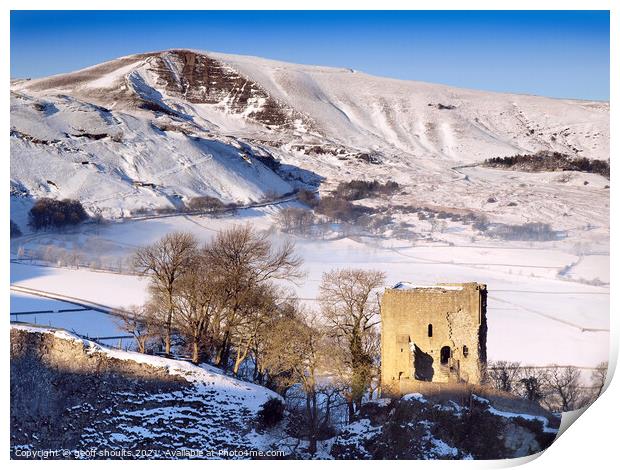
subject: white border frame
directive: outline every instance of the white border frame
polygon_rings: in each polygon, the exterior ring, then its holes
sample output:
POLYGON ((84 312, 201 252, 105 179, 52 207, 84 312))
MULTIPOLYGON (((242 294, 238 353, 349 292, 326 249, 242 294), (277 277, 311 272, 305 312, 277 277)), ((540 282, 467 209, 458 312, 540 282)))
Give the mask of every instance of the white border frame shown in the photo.
MULTIPOLYGON (((354 464, 364 468, 408 465, 441 468, 495 468, 510 467, 529 462, 529 468, 556 468, 563 466, 570 468, 606 468, 616 459, 618 412, 620 393, 619 380, 614 380, 605 392, 579 419, 579 423, 561 435, 549 449, 541 454, 522 459, 495 461, 463 461, 455 462, 435 461, 395 462, 359 461, 354 464)), ((83 0, 58 0, 51 5, 43 0, 5 0, 3 4, 5 11, 2 17, 2 45, 0 49, 6 84, 10 79, 10 10, 45 10, 51 8, 65 10, 258 10, 282 9, 295 10, 348 10, 347 2, 336 0, 297 1, 293 4, 280 0, 264 0, 259 3, 246 0, 229 0, 225 3, 193 0, 187 0, 171 5, 170 1, 155 0, 147 1, 92 0, 86 5, 83 0)), ((613 1, 597 0, 582 1, 568 0, 561 1, 539 0, 503 1, 473 0, 466 2, 455 0, 418 1, 386 0, 380 1, 358 0, 352 7, 363 10, 384 9, 445 10, 611 10, 610 89, 611 110, 615 109, 617 85, 620 81, 620 62, 618 58, 618 28, 620 9, 612 7, 613 1)), ((95 468, 111 465, 131 465, 133 470, 155 466, 186 465, 214 466, 220 468, 227 466, 288 467, 292 462, 281 461, 234 462, 230 461, 200 462, 107 462, 97 461, 87 463, 95 468)), ((2 388, 3 407, 1 432, 5 459, 9 457, 9 329, 5 328, 1 355, 4 384, 2 388)), ((10 119, 9 93, 2 93, 3 110, 2 119, 4 134, 0 194, 9 195, 9 135, 10 119)), ((611 229, 610 251, 611 285, 615 285, 620 260, 616 250, 620 238, 617 233, 619 215, 613 215, 618 206, 617 190, 613 183, 610 191, 611 229)), ((617 363, 620 314, 616 291, 612 289, 610 303, 611 319, 611 350, 609 379, 613 374, 617 363)), ((9 235, 7 226, 3 224, 2 239, 3 265, 0 271, 4 288, 2 304, 5 312, 9 312, 9 235)), ((69 465, 84 465, 84 463, 52 461, 10 461, 10 465, 16 467, 45 465, 46 469, 69 465)), ((9 221, 9 198, 5 196, 0 201, 4 223, 9 221)), ((610 154, 616 154, 618 149, 616 133, 611 133, 610 154)), ((328 465, 343 468, 353 463, 321 461, 320 465, 328 465)), ((316 461, 294 461, 293 466, 316 466, 316 461)), ((610 121, 612 129, 620 129, 620 124, 612 111, 610 121)))

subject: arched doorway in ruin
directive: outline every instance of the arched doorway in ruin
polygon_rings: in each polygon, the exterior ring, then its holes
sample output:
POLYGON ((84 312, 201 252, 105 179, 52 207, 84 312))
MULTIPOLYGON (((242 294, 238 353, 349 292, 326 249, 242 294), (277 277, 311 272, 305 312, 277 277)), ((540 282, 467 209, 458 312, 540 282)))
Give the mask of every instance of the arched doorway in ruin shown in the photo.
POLYGON ((440 351, 440 365, 444 366, 448 366, 449 362, 450 359, 452 355, 452 351, 450 347, 451 346, 443 346, 440 351))

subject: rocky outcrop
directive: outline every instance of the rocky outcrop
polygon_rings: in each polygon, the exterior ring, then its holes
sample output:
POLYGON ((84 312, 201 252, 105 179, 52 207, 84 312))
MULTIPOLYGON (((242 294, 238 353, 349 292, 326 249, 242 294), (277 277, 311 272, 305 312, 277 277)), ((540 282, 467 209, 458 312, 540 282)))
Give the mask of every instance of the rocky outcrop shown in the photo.
POLYGON ((291 129, 303 122, 306 127, 310 126, 310 120, 305 116, 273 98, 256 83, 241 75, 234 69, 207 55, 187 50, 172 50, 162 52, 143 54, 126 58, 65 76, 63 81, 51 78, 36 83, 31 89, 40 90, 50 87, 76 87, 74 94, 103 103, 113 102, 115 107, 139 108, 168 115, 186 121, 192 121, 191 116, 184 115, 182 103, 216 105, 222 112, 237 114, 271 128, 291 129), (98 74, 113 73, 124 69, 129 70, 110 81, 116 85, 107 82, 97 85, 98 74), (167 97, 180 102, 167 102, 167 97))
POLYGON ((156 87, 170 95, 179 97, 190 103, 219 105, 227 112, 234 114, 241 114, 266 126, 290 128, 294 127, 295 120, 308 120, 304 116, 282 103, 278 102, 256 83, 241 75, 232 68, 206 55, 187 50, 170 50, 153 55, 148 61, 148 69, 156 79, 156 87))
POLYGON ((366 404, 362 407, 359 420, 348 426, 335 438, 331 453, 334 458, 341 459, 501 459, 527 456, 545 450, 553 441, 558 430, 549 426, 549 419, 543 416, 500 412, 484 399, 475 397, 467 403, 458 403, 454 401, 430 399, 419 394, 412 394, 398 400, 384 399, 366 404))
POLYGON ((53 458, 125 458, 226 457, 228 452, 248 453, 257 450, 259 440, 253 439, 256 414, 260 405, 275 394, 265 389, 181 362, 105 349, 61 331, 13 326, 11 330, 11 454, 13 458, 31 458, 42 452, 61 452, 53 458))

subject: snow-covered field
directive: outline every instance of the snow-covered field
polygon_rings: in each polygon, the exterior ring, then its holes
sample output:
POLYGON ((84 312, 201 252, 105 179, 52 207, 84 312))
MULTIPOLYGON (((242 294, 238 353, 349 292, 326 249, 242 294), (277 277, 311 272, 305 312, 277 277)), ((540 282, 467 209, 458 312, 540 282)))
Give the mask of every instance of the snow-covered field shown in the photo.
MULTIPOLYGON (((307 305, 318 308, 316 299, 322 274, 328 269, 347 267, 383 270, 387 275, 387 287, 404 280, 421 284, 441 282, 481 282, 488 284, 488 352, 490 360, 502 359, 537 365, 558 364, 591 367, 607 359, 609 351, 609 287, 574 281, 571 276, 561 275, 566 266, 572 264, 589 266, 578 275, 584 280, 609 279, 609 257, 604 255, 580 256, 569 253, 562 242, 547 242, 524 246, 487 242, 464 246, 449 246, 444 243, 414 243, 403 240, 358 240, 347 238, 328 240, 312 240, 295 237, 297 252, 303 257, 306 276, 301 286, 293 286, 307 305)), ((207 240, 220 229, 248 221, 261 230, 270 230, 273 222, 271 215, 272 209, 242 211, 238 216, 214 218, 203 216, 188 216, 110 224, 95 228, 86 226, 77 233, 46 235, 36 238, 23 237, 25 246, 54 242, 64 246, 79 247, 86 239, 93 243, 103 239, 111 245, 110 253, 128 257, 137 245, 150 243, 172 230, 190 231, 200 239, 207 240)), ((11 267, 11 282, 18 285, 81 298, 113 307, 125 307, 141 304, 146 298, 147 280, 141 277, 80 269, 56 268, 13 263, 11 267)), ((102 331, 112 330, 110 317, 101 315, 102 331)), ((79 331, 79 314, 74 314, 75 326, 70 323, 58 324, 79 331)), ((283 235, 271 230, 273 240, 277 243, 283 235)), ((20 242, 18 238, 12 245, 15 252, 20 242)), ((92 323, 85 324, 92 330, 92 323)))
POLYGON ((62 269, 11 263, 11 284, 37 289, 48 292, 80 298, 112 307, 128 307, 132 305, 141 305, 146 299, 147 279, 141 277, 90 271, 86 269, 62 269))

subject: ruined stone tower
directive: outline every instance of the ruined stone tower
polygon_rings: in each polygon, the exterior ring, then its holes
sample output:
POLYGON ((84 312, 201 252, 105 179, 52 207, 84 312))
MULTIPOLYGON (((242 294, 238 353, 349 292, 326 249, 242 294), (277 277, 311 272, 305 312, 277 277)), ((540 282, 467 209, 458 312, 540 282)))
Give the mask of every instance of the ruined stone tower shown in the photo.
POLYGON ((465 383, 476 384, 480 383, 483 367, 486 363, 486 300, 487 294, 486 285, 475 283, 453 284, 439 284, 431 286, 417 286, 406 283, 400 283, 385 291, 381 303, 382 334, 381 339, 381 383, 383 396, 399 396, 411 392, 432 390, 430 383, 447 384, 465 383))

